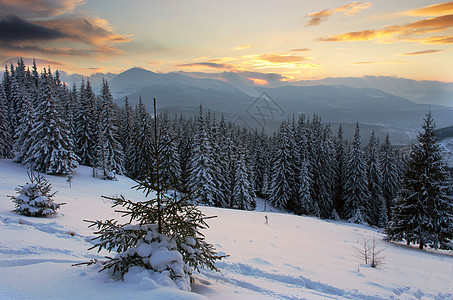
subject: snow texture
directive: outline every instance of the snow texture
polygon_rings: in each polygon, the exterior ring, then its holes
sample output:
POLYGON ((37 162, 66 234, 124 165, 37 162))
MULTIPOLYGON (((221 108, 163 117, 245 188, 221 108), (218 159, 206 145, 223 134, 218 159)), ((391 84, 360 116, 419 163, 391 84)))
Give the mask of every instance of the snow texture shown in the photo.
MULTIPOLYGON (((106 200, 101 195, 123 194, 130 199, 143 200, 143 194, 129 189, 135 183, 126 177, 118 176, 118 181, 105 181, 91 178, 91 168, 80 166, 75 169, 72 186, 68 186, 63 176, 47 176, 53 188, 58 191, 58 200, 68 203, 60 208, 60 213, 49 218, 37 218, 20 216, 12 212, 14 205, 7 196, 19 184, 27 181, 26 168, 9 160, 0 160, 0 299, 236 299, 453 299, 453 251, 423 251, 397 243, 380 242, 384 249, 385 263, 381 268, 373 268, 364 265, 353 256, 355 247, 363 239, 382 239, 383 235, 377 231, 361 225, 287 214, 267 204, 265 213, 263 200, 258 199, 255 212, 202 207, 204 214, 219 216, 209 220, 210 228, 204 231, 207 240, 214 244, 217 250, 230 256, 216 264, 222 273, 205 270, 195 276, 191 293, 180 289, 166 275, 140 268, 131 268, 122 281, 114 281, 107 272, 98 273, 100 266, 70 266, 94 258, 103 259, 106 251, 86 250, 92 246, 93 232, 83 220, 108 219, 117 217, 106 200), (265 216, 268 216, 269 224, 265 226, 265 216)), ((178 255, 170 251, 154 256, 152 264, 167 263, 178 255)), ((144 254, 150 252, 147 245, 135 249, 144 254)))

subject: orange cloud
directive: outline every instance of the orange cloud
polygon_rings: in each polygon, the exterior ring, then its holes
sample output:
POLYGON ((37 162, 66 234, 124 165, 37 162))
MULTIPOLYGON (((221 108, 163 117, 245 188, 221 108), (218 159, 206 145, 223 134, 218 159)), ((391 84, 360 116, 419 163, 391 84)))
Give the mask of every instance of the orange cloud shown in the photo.
POLYGON ((420 55, 436 53, 441 52, 444 50, 440 50, 430 49, 431 50, 426 50, 413 52, 405 53, 404 53, 400 55, 407 56, 413 56, 420 55))
POLYGON ((313 26, 318 25, 322 22, 326 21, 329 17, 338 13, 342 13, 344 15, 353 15, 358 13, 365 9, 371 8, 371 3, 367 2, 365 3, 356 1, 356 2, 351 3, 332 9, 326 9, 319 12, 312 13, 306 16, 310 19, 309 20, 306 26, 313 26))
POLYGON ((277 54, 267 54, 259 55, 259 59, 272 63, 294 63, 306 61, 312 59, 309 57, 299 56, 293 55, 281 54, 275 53, 277 54))
POLYGON ((268 85, 269 83, 268 81, 264 79, 254 78, 246 78, 250 80, 255 84, 260 85, 268 85))
POLYGON ((452 14, 453 12, 453 1, 449 1, 444 3, 436 4, 428 6, 418 9, 407 11, 406 14, 414 16, 435 16, 448 14, 452 14))
POLYGON ((251 45, 243 45, 233 48, 234 51, 242 50, 251 48, 251 45))
POLYGON ((351 64, 356 65, 360 65, 377 64, 395 64, 410 63, 410 61, 386 61, 378 62, 368 61, 365 61, 361 62, 354 62, 351 64))
POLYGON ((307 48, 301 48, 299 49, 294 49, 288 50, 291 52, 306 52, 311 50, 307 48))
MULTIPOLYGON (((401 26, 400 25, 388 26, 378 30, 365 30, 347 33, 319 39, 322 41, 331 41, 335 42, 342 41, 358 41, 377 40, 377 39, 390 41, 391 39, 402 40, 410 40, 409 36, 418 35, 443 31, 453 27, 453 14, 430 18, 428 18, 401 26)), ((418 41, 424 41, 419 39, 418 41)))
POLYGON ((453 42, 453 36, 435 36, 431 37, 422 39, 412 39, 407 41, 416 41, 426 44, 452 44, 453 42))

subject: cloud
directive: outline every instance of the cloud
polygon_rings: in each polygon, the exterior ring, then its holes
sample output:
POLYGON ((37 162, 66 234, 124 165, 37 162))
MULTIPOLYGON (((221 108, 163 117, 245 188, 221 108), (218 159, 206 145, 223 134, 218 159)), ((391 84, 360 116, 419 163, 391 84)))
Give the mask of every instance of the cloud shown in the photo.
POLYGON ((417 41, 426 44, 452 44, 453 42, 453 36, 435 36, 431 37, 422 39, 412 39, 408 41, 417 41))
POLYGON ((31 23, 24 20, 16 16, 6 16, 0 19, 0 42, 9 42, 36 41, 53 40, 61 38, 64 36, 59 30, 31 23))
POLYGON ((360 65, 377 64, 399 64, 410 63, 410 61, 396 60, 398 61, 384 61, 378 62, 370 61, 354 62, 351 64, 356 65, 360 65))
POLYGON ((233 48, 234 51, 242 50, 251 48, 251 45, 243 45, 233 48))
POLYGON ((220 63, 208 62, 198 62, 196 63, 190 63, 177 65, 176 67, 183 67, 181 68, 190 67, 205 67, 217 69, 229 69, 233 68, 233 66, 229 64, 220 63))
MULTIPOLYGON (((321 38, 318 40, 325 41, 337 42, 340 41, 356 41, 379 40, 385 40, 389 42, 393 40, 411 40, 413 35, 419 35, 433 33, 443 31, 453 27, 453 14, 447 15, 424 19, 419 21, 400 26, 401 25, 387 26, 378 30, 365 30, 347 33, 331 36, 327 38, 321 38)), ((424 42, 421 39, 415 40, 417 41, 424 42)))
POLYGON ((0 0, 0 11, 5 15, 15 15, 19 16, 23 18, 36 18, 54 16, 63 14, 72 11, 77 7, 85 3, 85 0, 0 0))
POLYGON ((448 14, 452 14, 453 12, 453 1, 448 1, 450 2, 439 3, 441 4, 436 4, 428 6, 418 9, 407 11, 406 14, 413 16, 435 16, 448 14))
POLYGON ((276 53, 272 54, 267 54, 259 55, 258 58, 265 61, 272 63, 292 63, 303 62, 309 60, 313 59, 312 58, 303 56, 291 55, 285 54, 276 53))
POLYGON ((37 21, 36 24, 53 29, 57 29, 63 34, 65 39, 67 39, 92 45, 102 45, 108 43, 114 43, 130 41, 130 36, 121 35, 114 32, 107 21, 101 18, 87 17, 79 17, 77 18, 65 18, 46 21, 37 21))
POLYGON ((298 49, 294 49, 288 50, 291 52, 306 52, 311 50, 312 49, 304 48, 300 48, 298 49))
POLYGON ((445 50, 441 50, 429 49, 431 50, 426 50, 413 52, 405 53, 404 53, 400 55, 407 56, 412 56, 428 54, 436 53, 444 51, 445 50))
POLYGON ((332 9, 327 9, 307 15, 309 20, 305 26, 315 26, 320 24, 320 23, 325 21, 331 16, 339 13, 345 15, 353 15, 371 7, 371 3, 367 2, 363 3, 363 2, 356 1, 356 2, 351 3, 332 9))
POLYGON ((24 60, 25 65, 27 65, 31 66, 33 64, 33 60, 39 66, 47 67, 48 66, 62 66, 65 64, 56 61, 44 59, 34 58, 21 57, 17 56, 18 57, 14 57, 6 59, 1 62, 1 65, 10 64, 14 64, 20 59, 24 60))
POLYGON ((82 0, 0 0, 0 12, 10 14, 0 19, 0 49, 16 53, 22 52, 21 56, 36 56, 37 54, 52 55, 92 56, 102 60, 114 55, 118 55, 124 52, 116 46, 120 43, 131 41, 132 36, 116 33, 107 20, 94 16, 89 16, 86 11, 82 14, 75 9, 86 2, 82 0))

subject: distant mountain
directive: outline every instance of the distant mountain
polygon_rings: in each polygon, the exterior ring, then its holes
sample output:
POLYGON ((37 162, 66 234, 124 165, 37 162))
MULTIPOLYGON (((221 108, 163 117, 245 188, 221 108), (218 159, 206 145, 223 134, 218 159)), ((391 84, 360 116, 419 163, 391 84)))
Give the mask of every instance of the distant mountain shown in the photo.
MULTIPOLYGON (((303 114, 309 119, 315 114, 320 115, 323 121, 331 124, 332 130, 336 131, 342 123, 346 138, 352 138, 356 121, 360 123, 363 142, 365 143, 373 129, 381 140, 390 132, 393 143, 407 144, 414 141, 426 112, 431 110, 438 127, 453 126, 453 107, 435 105, 431 103, 445 103, 453 93, 453 84, 431 81, 417 81, 393 77, 329 78, 318 80, 291 82, 282 81, 283 77, 278 74, 267 74, 247 72, 197 73, 176 72, 168 73, 157 73, 139 68, 133 68, 119 74, 95 74, 89 77, 93 87, 98 93, 102 77, 108 79, 111 90, 118 104, 122 106, 127 95, 132 106, 136 106, 140 96, 150 112, 152 108, 152 99, 156 97, 159 109, 165 109, 170 114, 182 114, 190 116, 198 114, 200 104, 218 118, 223 114, 226 119, 253 128, 261 129, 263 125, 269 134, 277 129, 282 120, 303 114), (253 78, 265 80, 269 83, 264 87, 253 83, 253 78), (421 104, 413 101, 428 103, 421 104), (431 96, 432 101, 427 100, 431 96)), ((71 80, 78 85, 83 77, 76 74, 70 75, 63 73, 62 78, 71 85, 71 80)))
POLYGON ((435 132, 439 139, 442 140, 450 138, 453 138, 453 126, 448 126, 450 127, 441 128, 436 130, 435 132))

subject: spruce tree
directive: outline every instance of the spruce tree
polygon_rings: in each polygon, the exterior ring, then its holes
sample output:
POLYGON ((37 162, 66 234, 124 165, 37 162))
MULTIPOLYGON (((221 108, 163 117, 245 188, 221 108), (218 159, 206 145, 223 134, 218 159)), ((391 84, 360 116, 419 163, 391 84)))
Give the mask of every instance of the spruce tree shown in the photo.
POLYGON ((383 196, 382 187, 382 175, 380 162, 379 157, 378 143, 377 142, 374 131, 373 131, 368 144, 368 153, 367 151, 368 166, 367 170, 369 191, 370 195, 369 213, 368 215, 371 225, 375 225, 384 228, 388 222, 387 215, 386 202, 383 196))
POLYGON ((238 158, 235 165, 235 171, 234 182, 233 195, 234 207, 244 210, 254 210, 256 207, 256 202, 254 198, 251 183, 249 182, 247 164, 245 158, 245 154, 241 153, 238 158))
POLYGON ((13 158, 13 150, 12 152, 13 145, 13 141, 11 132, 11 128, 9 122, 9 112, 6 100, 4 93, 3 85, 0 83, 0 158, 13 158))
POLYGON ((80 158, 80 164, 88 166, 92 166, 95 164, 97 136, 96 121, 95 113, 96 109, 95 96, 88 79, 85 87, 85 81, 82 81, 78 95, 78 106, 76 107, 75 118, 75 133, 74 133, 76 144, 76 153, 80 158))
POLYGON ((36 117, 33 128, 29 135, 33 137, 24 162, 27 166, 36 171, 51 174, 71 174, 73 170, 78 164, 78 159, 73 150, 74 145, 72 140, 66 123, 58 112, 58 101, 55 97, 52 85, 52 76, 44 70, 42 77, 42 88, 40 92, 40 105, 37 109, 36 117))
POLYGON ((418 143, 412 146, 410 155, 402 182, 402 188, 395 204, 393 217, 387 229, 387 240, 405 240, 407 244, 414 243, 419 244, 419 248, 423 249, 425 245, 433 248, 452 249, 451 240, 453 236, 453 199, 451 189, 451 180, 445 170, 435 132, 435 124, 430 111, 428 112, 418 136, 418 143))
POLYGON ((385 198, 387 213, 387 220, 390 220, 392 215, 392 209, 394 204, 394 200, 397 196, 401 184, 400 179, 400 168, 398 165, 398 160, 397 155, 390 142, 389 134, 387 134, 384 142, 381 147, 380 152, 380 158, 382 174, 382 189, 384 200, 385 198))
POLYGON ((277 147, 272 167, 272 176, 270 196, 270 203, 281 208, 286 208, 289 202, 293 201, 294 175, 293 161, 291 155, 291 147, 293 146, 287 122, 283 121, 280 127, 277 139, 277 147))
POLYGON ((354 223, 365 224, 369 222, 367 209, 370 200, 370 196, 368 186, 367 172, 366 163, 363 150, 361 148, 361 142, 359 125, 357 121, 352 147, 349 153, 349 159, 347 163, 347 173, 344 190, 344 215, 348 220, 350 222, 354 223))
POLYGON ((346 180, 346 172, 347 154, 343 138, 343 132, 341 124, 338 131, 337 137, 334 142, 335 144, 335 171, 334 192, 333 205, 336 212, 341 216, 343 215, 344 197, 343 198, 344 188, 344 184, 346 180))
POLYGON ((191 191, 195 191, 199 195, 198 200, 207 205, 214 205, 218 190, 216 185, 213 164, 213 157, 209 129, 203 116, 203 111, 200 105, 200 112, 197 121, 197 125, 195 134, 193 138, 193 146, 190 161, 190 173, 189 186, 191 191))
POLYGON ((100 112, 98 124, 98 135, 96 159, 96 168, 102 171, 104 179, 111 179, 115 177, 115 174, 124 174, 124 169, 123 165, 124 161, 124 155, 121 143, 119 142, 118 129, 115 124, 116 120, 115 108, 113 103, 113 99, 107 82, 104 78, 102 85, 100 101, 100 112))

